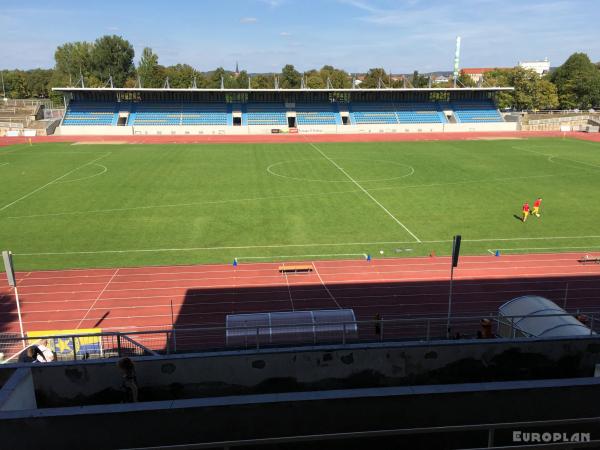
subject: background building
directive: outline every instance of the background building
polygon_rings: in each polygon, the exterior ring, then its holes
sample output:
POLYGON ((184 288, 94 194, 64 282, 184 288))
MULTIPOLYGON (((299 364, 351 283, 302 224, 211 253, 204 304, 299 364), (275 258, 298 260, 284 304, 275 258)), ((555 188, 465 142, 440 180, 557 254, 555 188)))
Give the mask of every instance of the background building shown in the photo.
POLYGON ((547 57, 543 60, 531 61, 520 61, 517 66, 527 69, 532 69, 538 73, 539 75, 543 75, 547 74, 550 70, 550 62, 547 57))

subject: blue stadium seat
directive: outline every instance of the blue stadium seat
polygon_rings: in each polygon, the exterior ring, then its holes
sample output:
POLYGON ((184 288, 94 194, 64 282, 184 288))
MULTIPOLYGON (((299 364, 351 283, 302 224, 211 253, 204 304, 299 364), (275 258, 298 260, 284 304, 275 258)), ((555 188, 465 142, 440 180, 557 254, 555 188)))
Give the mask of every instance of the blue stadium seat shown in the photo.
POLYGON ((451 102, 451 107, 458 122, 463 123, 484 123, 503 122, 503 119, 495 105, 491 100, 480 101, 476 101, 457 101, 451 102))
POLYGON ((296 111, 296 119, 297 125, 341 125, 341 118, 336 104, 332 103, 296 103, 295 109, 296 111))
POLYGON ((245 111, 244 115, 246 120, 242 123, 250 126, 255 125, 273 125, 286 126, 287 124, 286 109, 284 104, 280 103, 249 103, 245 105, 245 111))
POLYGON ((350 111, 352 123, 357 124, 398 124, 413 123, 417 124, 422 123, 442 123, 447 122, 439 105, 435 102, 354 102, 350 104, 350 111))
POLYGON ((118 118, 118 106, 116 102, 102 102, 72 101, 68 106, 62 124, 66 126, 107 126, 116 125, 118 118))
POLYGON ((130 123, 135 126, 153 126, 176 125, 203 125, 220 126, 227 125, 228 121, 227 103, 196 103, 192 102, 188 103, 172 102, 140 102, 135 104, 130 123))

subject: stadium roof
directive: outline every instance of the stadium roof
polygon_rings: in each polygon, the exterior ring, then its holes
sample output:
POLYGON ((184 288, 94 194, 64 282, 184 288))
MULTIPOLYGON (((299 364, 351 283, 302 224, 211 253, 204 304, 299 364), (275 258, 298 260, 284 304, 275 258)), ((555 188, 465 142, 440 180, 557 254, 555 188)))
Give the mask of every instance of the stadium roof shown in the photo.
POLYGON ((55 87, 51 90, 62 92, 275 92, 373 92, 414 92, 437 91, 458 91, 462 92, 469 91, 513 91, 514 87, 485 87, 463 88, 441 88, 437 87, 427 88, 361 88, 317 89, 258 89, 236 88, 226 88, 222 89, 218 88, 93 88, 71 87, 55 87))

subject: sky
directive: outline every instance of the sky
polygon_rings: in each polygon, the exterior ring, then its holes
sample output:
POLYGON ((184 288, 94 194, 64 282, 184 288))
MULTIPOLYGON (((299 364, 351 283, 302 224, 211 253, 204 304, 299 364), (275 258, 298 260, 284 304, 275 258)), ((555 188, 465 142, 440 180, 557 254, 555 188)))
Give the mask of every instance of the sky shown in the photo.
POLYGON ((70 1, 64 0, 19 2, 0 0, 0 69, 52 68, 55 47, 70 41, 92 41, 105 34, 119 34, 134 45, 137 60, 144 47, 152 47, 162 65, 187 63, 203 72, 220 66, 232 70, 238 60, 240 68, 253 72, 278 71, 289 62, 302 71, 330 64, 351 72, 364 72, 373 67, 382 67, 394 73, 452 70, 456 35, 462 37, 461 67, 511 67, 522 61, 549 58, 553 66, 559 66, 572 52, 586 52, 594 62, 600 61, 600 15, 599 0, 231 0, 224 1, 204 0, 134 0, 70 1))

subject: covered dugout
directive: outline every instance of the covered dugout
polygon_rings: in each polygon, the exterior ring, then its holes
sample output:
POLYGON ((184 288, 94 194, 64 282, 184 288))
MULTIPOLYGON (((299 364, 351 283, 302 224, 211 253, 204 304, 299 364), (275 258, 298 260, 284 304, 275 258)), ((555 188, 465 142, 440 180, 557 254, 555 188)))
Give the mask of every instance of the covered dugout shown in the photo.
POLYGON ((591 330, 570 314, 550 300, 540 296, 529 295, 513 299, 500 306, 498 317, 498 335, 505 338, 518 337, 547 337, 580 336, 594 334, 591 330))
POLYGON ((311 344, 338 342, 344 342, 358 338, 358 330, 354 313, 352 309, 338 309, 334 310, 299 311, 238 314, 226 315, 226 342, 227 346, 239 347, 299 343, 311 344))

